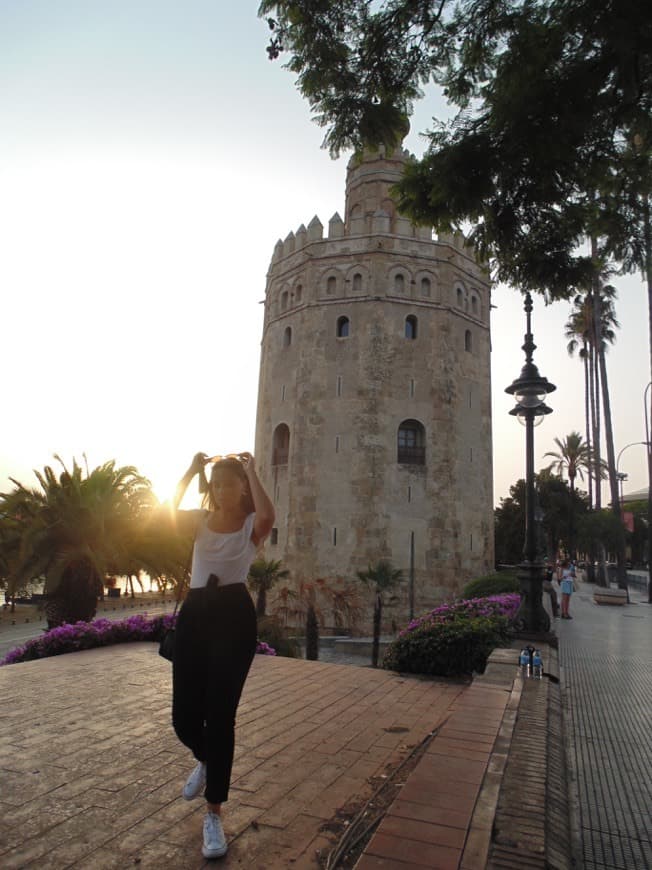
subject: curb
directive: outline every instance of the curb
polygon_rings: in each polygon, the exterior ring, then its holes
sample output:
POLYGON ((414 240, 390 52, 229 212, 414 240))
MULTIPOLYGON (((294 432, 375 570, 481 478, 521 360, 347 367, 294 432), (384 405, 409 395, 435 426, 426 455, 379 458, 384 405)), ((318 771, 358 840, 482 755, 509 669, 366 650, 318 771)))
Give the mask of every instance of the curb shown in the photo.
POLYGON ((518 648, 496 649, 490 656, 484 674, 478 676, 451 709, 450 715, 412 772, 356 864, 356 870, 400 866, 405 868, 444 867, 454 870, 569 870, 573 867, 561 694, 557 650, 546 644, 540 645, 548 679, 522 679, 518 666, 518 648), (469 800, 456 808, 463 785, 469 800))
MULTIPOLYGON (((569 812, 568 788, 559 669, 557 649, 542 645, 541 649, 549 678, 540 680, 516 678, 515 684, 520 683, 521 691, 494 819, 492 840, 486 870, 524 870, 528 868, 544 870, 569 870, 573 866, 569 812)), ((513 650, 513 668, 517 670, 517 651, 513 650)))

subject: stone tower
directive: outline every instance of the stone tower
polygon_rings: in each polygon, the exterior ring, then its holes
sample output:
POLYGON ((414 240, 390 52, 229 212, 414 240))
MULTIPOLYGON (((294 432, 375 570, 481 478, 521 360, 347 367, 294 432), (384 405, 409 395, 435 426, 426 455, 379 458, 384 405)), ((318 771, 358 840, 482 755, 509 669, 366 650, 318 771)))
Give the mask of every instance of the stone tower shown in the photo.
POLYGON ((490 366, 490 288, 486 271, 477 263, 461 235, 434 240, 429 228, 417 228, 398 214, 389 190, 401 176, 408 153, 379 151, 352 158, 348 165, 344 221, 337 212, 330 220, 326 238, 318 217, 276 243, 267 278, 256 428, 256 455, 260 476, 277 506, 276 528, 266 548, 266 558, 282 559, 294 579, 339 578, 354 580, 357 572, 384 557, 403 571, 404 581, 393 616, 401 620, 455 594, 468 579, 494 570, 490 366))

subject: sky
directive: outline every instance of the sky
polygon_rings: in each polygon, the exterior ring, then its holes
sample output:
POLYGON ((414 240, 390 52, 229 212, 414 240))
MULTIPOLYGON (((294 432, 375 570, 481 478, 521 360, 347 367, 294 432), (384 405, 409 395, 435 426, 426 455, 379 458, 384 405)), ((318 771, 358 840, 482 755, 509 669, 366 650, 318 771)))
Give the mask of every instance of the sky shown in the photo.
MULTIPOLYGON (((91 468, 112 458, 148 476, 161 500, 169 497, 195 452, 222 453, 253 449, 265 278, 275 242, 317 215, 325 226, 336 210, 343 214, 347 154, 334 161, 321 146, 324 135, 295 86, 293 74, 267 59, 268 26, 257 18, 257 2, 201 0, 0 0, 0 344, 3 367, 1 386, 0 491, 11 489, 10 477, 34 486, 34 473, 59 454, 66 463, 85 454, 91 468)), ((647 293, 639 275, 617 279, 619 334, 608 358, 616 450, 627 493, 647 486, 646 450, 633 443, 645 440, 643 401, 649 374, 647 293)), ((499 285, 493 289, 492 343, 494 498, 497 505, 525 470, 524 430, 508 413, 514 401, 503 391, 521 372, 525 323, 520 293, 499 285)), ((564 331, 570 305, 536 300, 532 317, 538 370, 558 387, 547 402, 554 410, 535 431, 536 467, 549 464, 542 455, 573 430, 584 432, 583 377, 581 362, 568 356, 564 331)), ((422 131, 449 110, 434 92, 416 106, 405 147, 419 157, 425 149, 422 131)))

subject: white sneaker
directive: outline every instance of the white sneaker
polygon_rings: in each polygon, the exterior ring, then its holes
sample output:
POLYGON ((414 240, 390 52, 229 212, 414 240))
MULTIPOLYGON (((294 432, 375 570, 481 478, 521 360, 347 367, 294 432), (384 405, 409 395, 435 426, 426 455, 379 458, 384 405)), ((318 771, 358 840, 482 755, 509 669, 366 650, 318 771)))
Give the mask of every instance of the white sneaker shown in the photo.
POLYGON ((189 776, 183 788, 183 797, 187 800, 192 800, 198 796, 205 786, 206 780, 206 767, 204 763, 199 762, 189 776))
POLYGON ((227 845, 221 821, 220 816, 210 811, 205 815, 203 830, 203 842, 202 853, 205 858, 209 859, 222 857, 227 851, 227 845))

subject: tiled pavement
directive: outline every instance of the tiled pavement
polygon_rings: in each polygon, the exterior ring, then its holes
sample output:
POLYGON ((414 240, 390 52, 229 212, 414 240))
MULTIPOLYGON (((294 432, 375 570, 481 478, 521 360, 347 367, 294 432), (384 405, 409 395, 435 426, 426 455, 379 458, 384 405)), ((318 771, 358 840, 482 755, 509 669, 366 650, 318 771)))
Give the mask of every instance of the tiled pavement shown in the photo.
MULTIPOLYGON (((205 865, 200 853, 203 802, 187 803, 180 798, 180 789, 191 766, 189 754, 176 740, 170 725, 170 668, 151 644, 127 644, 6 667, 0 670, 0 856, 2 870, 21 867, 48 868, 191 868, 205 865)), ((462 700, 467 690, 463 685, 410 678, 373 669, 259 656, 254 662, 239 711, 233 785, 224 823, 231 843, 229 855, 219 866, 254 868, 317 867, 316 851, 332 849, 334 837, 321 829, 340 807, 369 798, 373 788, 369 780, 400 760, 434 728, 444 722, 453 704, 462 700)))
POLYGON ((643 591, 630 591, 631 604, 623 607, 594 605, 592 585, 581 584, 571 603, 572 621, 560 621, 558 628, 560 640, 559 651, 567 736, 577 815, 574 820, 577 840, 577 866, 586 870, 652 870, 652 606, 644 602, 643 591))
MULTIPOLYGON (((505 650, 501 677, 492 668, 470 687, 419 680, 359 667, 257 657, 240 708, 234 786, 225 821, 232 848, 220 865, 247 868, 315 868, 336 842, 322 826, 342 807, 359 807, 373 792, 372 778, 402 760, 433 728, 436 733, 360 858, 358 870, 483 869, 490 848, 490 867, 543 867, 549 846, 541 847, 531 825, 540 815, 541 796, 518 818, 522 795, 534 796, 533 763, 540 782, 540 735, 547 728, 548 760, 561 744, 560 729, 550 717, 553 684, 512 684, 512 655, 505 650)), ((92 651, 1 669, 0 679, 0 867, 200 868, 201 804, 181 801, 178 791, 190 766, 187 753, 176 741, 169 725, 170 671, 151 645, 141 644, 92 651)), ((574 787, 576 867, 586 870, 652 869, 650 809, 652 805, 652 653, 651 609, 636 592, 627 608, 599 607, 592 603, 592 587, 582 585, 573 600, 574 621, 557 622, 568 756, 574 787)), ((549 866, 569 866, 564 854, 549 866)), ((565 778, 554 772, 554 788, 565 778)))

